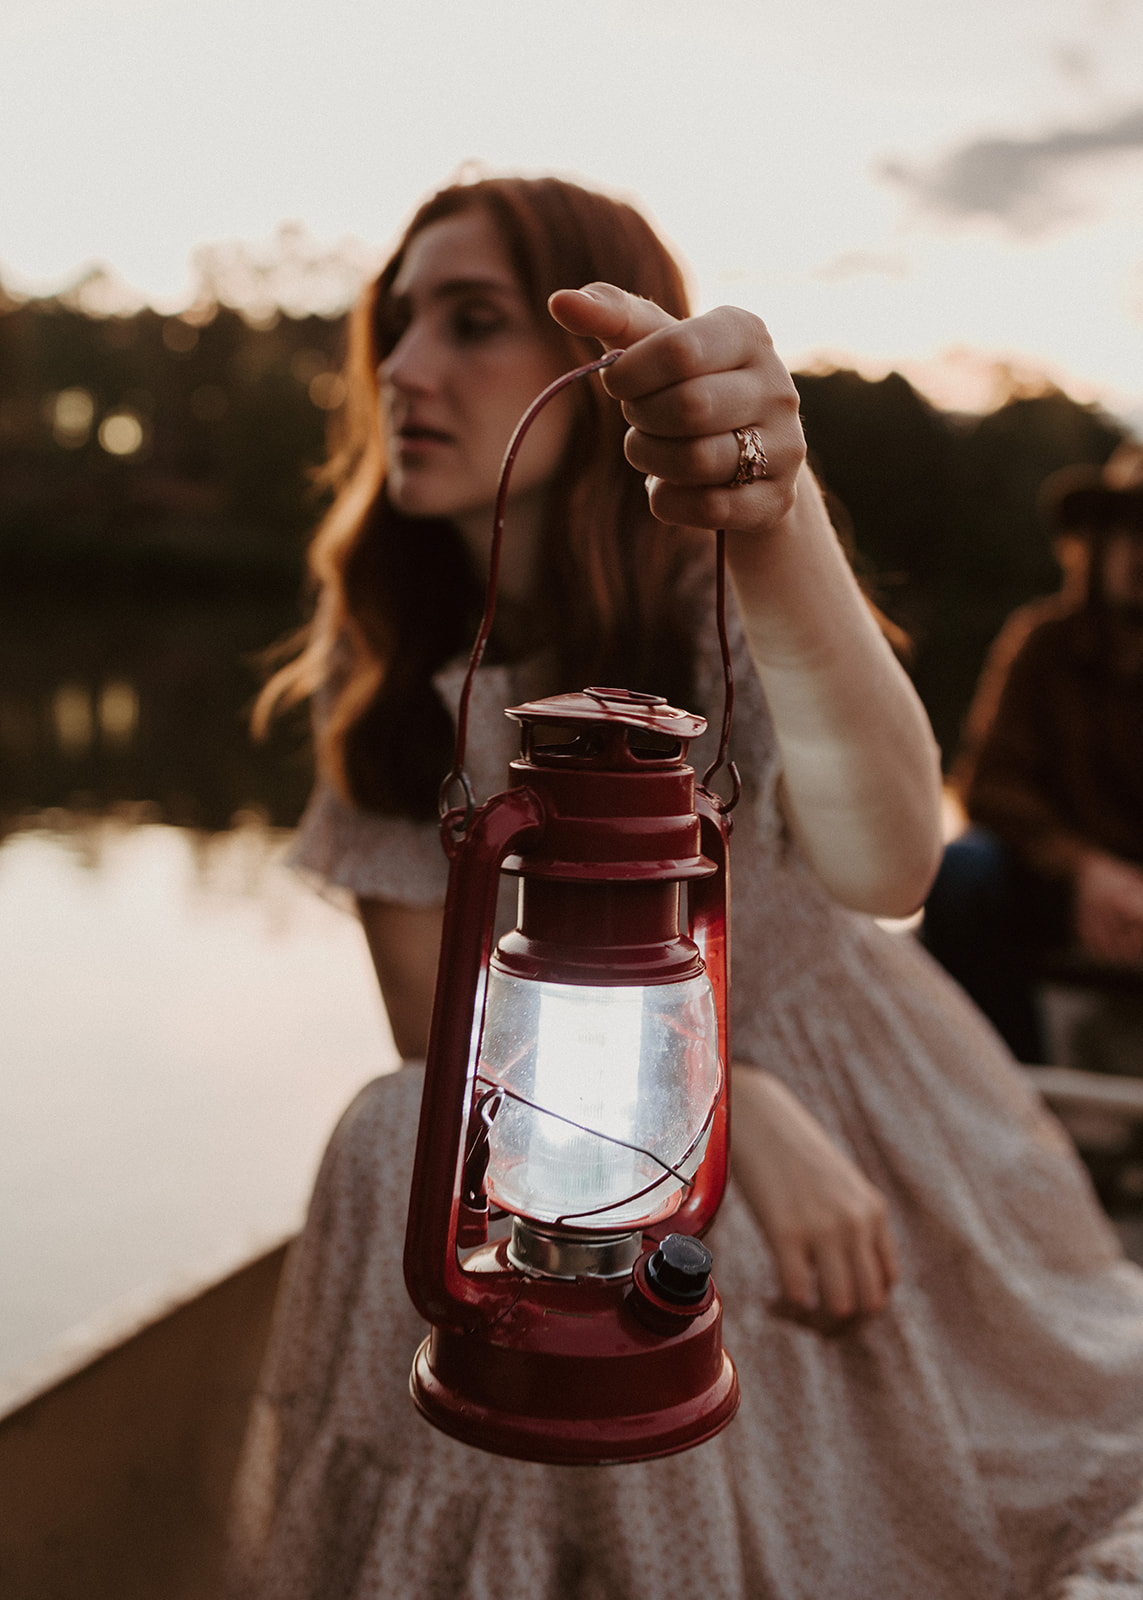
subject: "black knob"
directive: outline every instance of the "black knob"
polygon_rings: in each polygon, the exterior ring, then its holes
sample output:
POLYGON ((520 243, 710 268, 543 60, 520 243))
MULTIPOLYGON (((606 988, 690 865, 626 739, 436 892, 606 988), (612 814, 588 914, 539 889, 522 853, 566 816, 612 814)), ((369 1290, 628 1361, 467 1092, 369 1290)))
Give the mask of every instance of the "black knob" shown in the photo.
POLYGON ((670 1234, 647 1262, 647 1278, 657 1293, 670 1302, 681 1305, 695 1304, 705 1295, 710 1277, 713 1260, 712 1254, 698 1238, 682 1234, 670 1234))

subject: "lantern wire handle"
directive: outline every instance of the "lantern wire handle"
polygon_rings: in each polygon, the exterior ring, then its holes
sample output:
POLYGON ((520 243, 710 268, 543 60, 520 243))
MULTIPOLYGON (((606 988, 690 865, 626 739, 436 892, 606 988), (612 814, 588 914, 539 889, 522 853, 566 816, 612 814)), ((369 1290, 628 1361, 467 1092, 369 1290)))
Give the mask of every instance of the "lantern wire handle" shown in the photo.
POLYGON ((716 533, 716 621, 723 670, 724 690, 724 702, 722 726, 718 751, 715 759, 703 775, 701 787, 717 810, 724 815, 729 814, 738 803, 741 793, 741 781, 737 765, 727 758, 734 703, 734 684, 732 660, 726 622, 726 575, 725 530, 719 529, 716 533), (710 789, 711 780, 725 763, 732 786, 730 800, 724 801, 710 789))
POLYGON ((468 830, 475 807, 473 789, 464 768, 470 695, 475 674, 483 657, 495 616, 505 513, 511 472, 521 445, 534 420, 551 399, 575 381, 612 365, 625 351, 615 349, 578 368, 564 374, 544 389, 522 416, 510 440, 502 464, 496 501, 484 613, 472 650, 458 705, 453 765, 443 781, 438 795, 438 809, 443 823, 448 822, 453 840, 458 839, 468 830), (462 789, 464 797, 463 813, 450 807, 449 796, 456 784, 462 789))
MULTIPOLYGON (((483 657, 495 617, 506 506, 511 472, 526 434, 542 409, 561 391, 579 379, 610 367, 625 351, 616 348, 586 364, 563 374, 541 392, 522 416, 507 447, 498 483, 484 612, 469 661, 458 704, 453 765, 441 784, 438 796, 438 809, 446 837, 455 843, 466 833, 475 810, 475 796, 465 768, 469 705, 474 678, 483 657), (457 785, 463 793, 463 806, 452 807, 449 796, 457 785)), ((724 681, 724 707, 718 755, 703 776, 701 787, 717 810, 726 816, 737 805, 742 789, 737 765, 727 759, 734 700, 733 668, 726 623, 725 530, 716 531, 716 618, 724 681), (712 778, 725 765, 732 784, 731 798, 725 801, 709 789, 712 778)))

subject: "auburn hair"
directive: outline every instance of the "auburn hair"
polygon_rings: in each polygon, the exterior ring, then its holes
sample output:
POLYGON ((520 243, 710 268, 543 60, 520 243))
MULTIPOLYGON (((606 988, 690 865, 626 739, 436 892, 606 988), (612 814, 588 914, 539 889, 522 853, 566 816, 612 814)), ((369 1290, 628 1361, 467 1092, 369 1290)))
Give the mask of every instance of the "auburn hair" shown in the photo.
MULTIPOLYGON (((264 729, 277 706, 317 695, 317 765, 347 799, 371 809, 419 818, 435 815, 437 788, 451 761, 452 722, 432 687, 432 674, 471 645, 484 597, 457 530, 446 520, 404 517, 387 502, 378 380, 389 294, 411 239, 434 222, 480 207, 492 218, 543 337, 567 369, 593 359, 599 347, 559 329, 546 310, 553 291, 603 279, 653 301, 677 318, 688 315, 688 297, 679 265, 645 219, 627 203, 556 178, 493 177, 446 187, 421 204, 380 276, 365 291, 349 320, 345 401, 323 478, 336 494, 310 545, 307 566, 317 601, 299 653, 266 683, 255 708, 255 729, 264 729)), ((541 540, 533 637, 552 641, 547 693, 602 682, 653 690, 685 704, 692 693, 694 531, 666 528, 651 516, 642 480, 622 454, 626 422, 595 376, 574 386, 575 412, 565 452, 551 485, 541 540)), ((512 660, 512 649, 494 633, 488 659, 512 660)))

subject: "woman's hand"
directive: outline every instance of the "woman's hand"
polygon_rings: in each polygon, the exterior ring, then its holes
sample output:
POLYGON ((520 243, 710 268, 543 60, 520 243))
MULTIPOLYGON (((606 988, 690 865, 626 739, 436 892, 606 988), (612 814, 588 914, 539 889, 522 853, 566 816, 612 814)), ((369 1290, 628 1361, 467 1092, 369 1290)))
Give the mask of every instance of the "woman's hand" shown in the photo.
POLYGON ((825 1332, 837 1332, 853 1318, 881 1311, 898 1276, 896 1249, 885 1200, 798 1100, 770 1073, 740 1065, 733 1072, 732 1166, 736 1181, 755 1214, 776 1259, 784 1297, 771 1309, 825 1332))
POLYGON ((651 510, 664 522, 696 527, 757 530, 780 521, 794 503, 797 477, 806 455, 798 414, 799 396, 763 322, 751 313, 727 306, 680 322, 654 304, 603 282, 577 290, 558 291, 548 303, 554 318, 570 331, 597 340, 608 349, 624 347, 624 357, 601 375, 606 390, 620 401, 630 427, 625 452, 632 466, 647 475, 651 510), (740 459, 735 429, 756 427, 766 448, 766 478, 731 488, 740 459))
POLYGON ((604 283, 557 293, 548 304, 565 328, 626 352, 601 378, 632 425, 625 444, 629 460, 648 475, 652 510, 664 521, 727 530, 727 557, 749 647, 770 707, 783 764, 783 804, 791 830, 826 887, 844 906, 882 916, 908 916, 923 902, 940 859, 940 762, 925 712, 878 627, 832 530, 818 486, 806 465, 796 390, 761 321, 746 311, 722 308, 680 323, 651 303, 604 283), (740 452, 734 430, 757 429, 768 461, 766 479, 731 487, 740 452))

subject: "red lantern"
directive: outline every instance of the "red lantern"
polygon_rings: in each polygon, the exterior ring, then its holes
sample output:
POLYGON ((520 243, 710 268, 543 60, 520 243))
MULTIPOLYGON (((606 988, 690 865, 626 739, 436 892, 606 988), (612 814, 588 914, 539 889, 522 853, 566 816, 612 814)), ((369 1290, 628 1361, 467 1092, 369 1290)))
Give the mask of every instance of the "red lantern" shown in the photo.
MULTIPOLYGON (((412 1396, 427 1420, 464 1442, 505 1455, 556 1463, 634 1462, 700 1444, 727 1424, 739 1404, 736 1375, 721 1342, 721 1306, 699 1234, 712 1222, 725 1185, 728 1152, 727 915, 727 808, 696 781, 686 751, 706 722, 653 696, 590 688, 508 709, 522 727, 522 755, 511 765, 511 786, 479 808, 447 812, 442 829, 451 866, 405 1250, 405 1275, 411 1298, 433 1328, 414 1358, 412 1396), (518 880, 518 922, 493 948, 497 893, 505 872, 518 880), (509 1236, 488 1242, 489 1215, 511 1221, 509 1236)), ((458 723, 457 776, 461 776, 466 699, 458 723)), ((507 465, 526 427, 553 385, 520 426, 507 465)), ((487 614, 468 682, 491 621, 487 614)))

